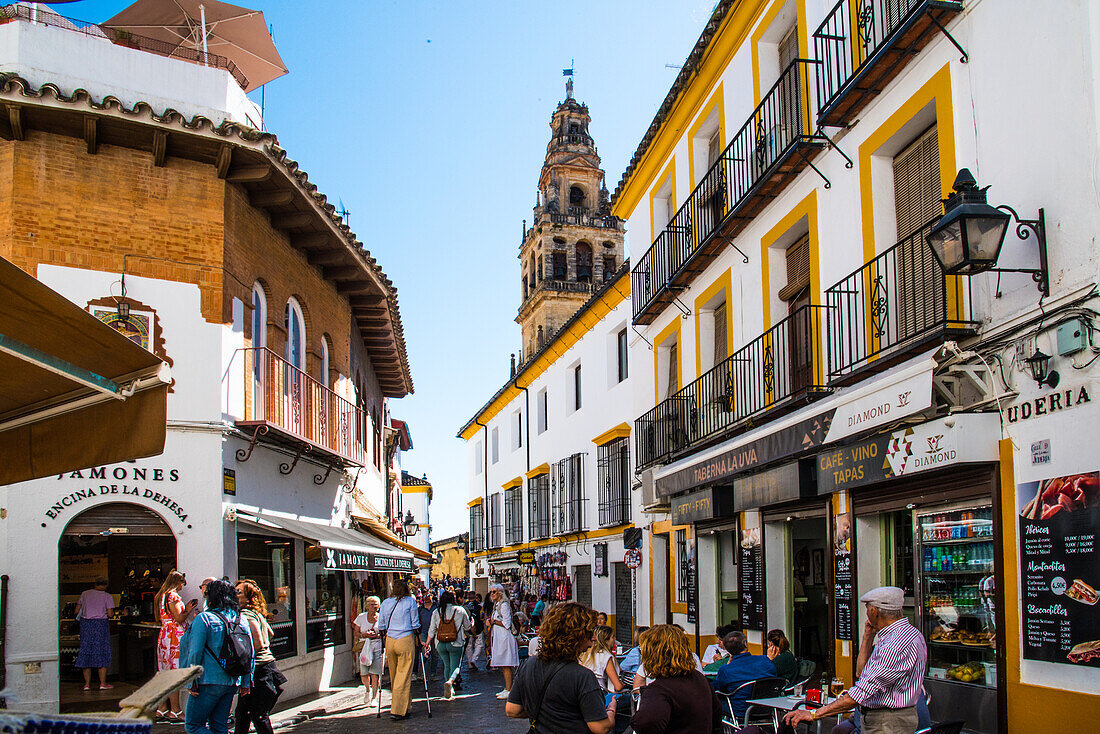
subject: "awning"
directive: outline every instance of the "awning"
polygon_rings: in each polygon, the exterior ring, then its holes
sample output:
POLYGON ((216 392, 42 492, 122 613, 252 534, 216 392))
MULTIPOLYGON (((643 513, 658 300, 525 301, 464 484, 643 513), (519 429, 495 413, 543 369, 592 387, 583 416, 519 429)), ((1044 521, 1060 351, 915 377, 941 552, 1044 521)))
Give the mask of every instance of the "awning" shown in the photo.
POLYGON ((357 515, 353 511, 352 516, 363 528, 385 543, 405 550, 424 561, 434 561, 434 555, 399 539, 397 535, 388 530, 383 524, 374 519, 357 515))
POLYGON ((382 543, 359 531, 328 525, 321 522, 285 517, 262 512, 248 512, 237 510, 237 521, 265 530, 278 529, 318 544, 325 550, 324 566, 330 570, 414 573, 419 570, 412 554, 382 543))
POLYGON ((811 404, 787 416, 661 468, 655 473, 655 494, 663 498, 698 487, 731 483, 735 476, 759 470, 765 466, 806 453, 856 434, 923 411, 932 405, 932 376, 937 363, 932 350, 901 369, 868 380, 855 388, 840 392, 811 404))
POLYGON ((166 393, 172 377, 167 363, 14 265, 0 257, 0 486, 84 468, 157 455, 163 453, 166 427, 166 393))

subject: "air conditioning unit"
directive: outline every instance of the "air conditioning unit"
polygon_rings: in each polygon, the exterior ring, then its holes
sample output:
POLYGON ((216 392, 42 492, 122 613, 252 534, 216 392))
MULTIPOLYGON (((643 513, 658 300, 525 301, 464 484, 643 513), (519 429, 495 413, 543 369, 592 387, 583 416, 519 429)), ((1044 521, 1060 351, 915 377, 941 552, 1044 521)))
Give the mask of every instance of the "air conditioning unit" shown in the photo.
POLYGON ((650 468, 643 471, 640 476, 641 482, 641 502, 643 509, 648 509, 659 506, 668 506, 667 500, 656 497, 655 484, 655 468, 650 468))

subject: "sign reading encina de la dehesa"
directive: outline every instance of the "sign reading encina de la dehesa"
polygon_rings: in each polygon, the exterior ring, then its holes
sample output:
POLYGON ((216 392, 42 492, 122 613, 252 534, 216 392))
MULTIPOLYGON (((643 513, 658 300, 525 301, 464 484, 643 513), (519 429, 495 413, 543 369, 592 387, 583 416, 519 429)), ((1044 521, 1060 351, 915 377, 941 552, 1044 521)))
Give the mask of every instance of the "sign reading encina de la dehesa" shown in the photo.
MULTIPOLYGON (((175 468, 155 468, 132 466, 116 466, 112 467, 94 467, 58 475, 56 480, 70 482, 78 479, 78 486, 52 499, 43 514, 47 520, 56 520, 74 508, 106 498, 125 501, 129 498, 139 498, 162 506, 181 523, 186 523, 188 514, 183 507, 166 489, 180 480, 180 470, 175 468)), ((42 527, 47 527, 47 522, 41 522, 42 527)))

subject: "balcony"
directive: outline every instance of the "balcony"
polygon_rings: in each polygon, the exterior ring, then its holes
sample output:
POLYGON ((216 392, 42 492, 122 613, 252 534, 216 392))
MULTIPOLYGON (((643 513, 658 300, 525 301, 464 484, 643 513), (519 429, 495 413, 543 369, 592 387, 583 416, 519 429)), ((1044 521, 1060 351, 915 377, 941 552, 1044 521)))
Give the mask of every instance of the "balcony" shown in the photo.
POLYGON ((586 529, 584 511, 583 454, 579 453, 565 458, 553 465, 550 483, 550 501, 552 524, 551 532, 555 535, 561 535, 580 532, 586 529))
POLYGON ((804 306, 636 420, 635 428, 638 469, 666 462, 690 450, 695 450, 747 431, 762 419, 771 420, 830 392, 824 381, 825 369, 821 355, 822 331, 826 306, 804 306))
POLYGON ((813 35, 815 56, 820 62, 817 71, 818 124, 822 126, 845 127, 916 55, 931 39, 951 18, 963 8, 962 2, 955 0, 839 0, 813 35))
POLYGON ((244 419, 236 422, 239 427, 258 429, 263 428, 269 437, 274 433, 285 442, 312 454, 324 454, 342 464, 364 466, 367 460, 365 413, 267 348, 246 348, 237 351, 243 353, 245 372, 245 402, 244 419))
POLYGON ((550 478, 548 474, 542 474, 530 480, 528 488, 528 532, 530 540, 536 540, 550 537, 551 531, 550 478))
POLYGON ((926 243, 926 237, 937 220, 933 220, 825 291, 825 299, 829 310, 828 347, 830 385, 838 386, 857 381, 863 373, 882 371, 925 349, 930 343, 975 335, 977 323, 963 318, 971 312, 969 290, 965 279, 946 276, 926 243))
POLYGON ((811 133, 808 92, 809 66, 818 62, 799 59, 788 66, 695 189, 631 272, 634 324, 650 324, 671 300, 722 251, 727 240, 734 237, 809 164, 809 154, 827 145, 825 139, 811 133))

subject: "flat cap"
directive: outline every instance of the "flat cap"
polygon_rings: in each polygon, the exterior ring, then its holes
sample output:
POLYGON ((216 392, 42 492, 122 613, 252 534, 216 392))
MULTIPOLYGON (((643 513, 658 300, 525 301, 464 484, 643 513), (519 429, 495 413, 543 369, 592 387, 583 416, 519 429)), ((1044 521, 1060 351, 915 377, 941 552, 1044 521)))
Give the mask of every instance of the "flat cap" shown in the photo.
POLYGON ((860 597, 860 603, 870 604, 880 609, 890 611, 901 611, 904 603, 904 591, 897 587, 887 586, 876 588, 866 593, 860 597))

